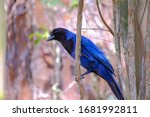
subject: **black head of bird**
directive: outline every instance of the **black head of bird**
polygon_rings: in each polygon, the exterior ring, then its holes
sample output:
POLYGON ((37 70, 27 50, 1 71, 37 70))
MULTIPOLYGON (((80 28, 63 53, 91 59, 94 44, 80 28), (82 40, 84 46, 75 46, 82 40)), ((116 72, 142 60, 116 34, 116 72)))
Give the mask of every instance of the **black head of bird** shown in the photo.
POLYGON ((66 35, 65 30, 67 29, 61 28, 57 28, 53 30, 52 31, 49 36, 47 40, 48 41, 55 40, 62 41, 60 40, 65 40, 65 33, 66 35))

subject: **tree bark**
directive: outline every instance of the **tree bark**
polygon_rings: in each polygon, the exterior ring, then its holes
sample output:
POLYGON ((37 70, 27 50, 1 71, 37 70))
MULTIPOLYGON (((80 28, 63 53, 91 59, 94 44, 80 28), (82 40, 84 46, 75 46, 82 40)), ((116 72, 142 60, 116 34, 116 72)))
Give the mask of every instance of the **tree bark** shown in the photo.
POLYGON ((76 40, 77 38, 76 43, 76 49, 75 58, 76 62, 75 66, 76 70, 76 78, 77 76, 76 80, 78 84, 80 92, 80 93, 81 98, 80 96, 81 99, 86 99, 86 96, 84 88, 82 81, 80 77, 81 73, 80 64, 80 57, 81 53, 80 55, 81 51, 81 34, 82 20, 82 14, 84 2, 84 0, 79 0, 78 7, 77 23, 77 31, 76 40))
POLYGON ((128 32, 127 43, 126 58, 127 71, 128 75, 129 83, 130 99, 136 99, 136 78, 135 71, 136 73, 135 68, 135 37, 134 39, 135 35, 135 23, 134 25, 135 19, 135 14, 134 16, 135 10, 135 6, 134 1, 129 0, 128 3, 128 32))
POLYGON ((28 14, 27 10, 28 6, 27 5, 26 0, 23 1, 23 3, 19 3, 19 1, 13 0, 8 0, 7 4, 8 8, 7 13, 8 14, 7 19, 7 24, 8 22, 7 29, 7 38, 6 63, 7 69, 6 67, 7 72, 6 77, 6 98, 9 99, 32 99, 32 79, 31 81, 32 75, 30 67, 32 51, 32 45, 28 37, 31 32, 32 34, 32 23, 29 21, 32 21, 32 17, 28 14))
POLYGON ((145 47, 145 71, 146 85, 146 99, 150 99, 150 0, 149 1, 148 5, 147 20, 146 33, 146 37, 144 41, 145 47))
POLYGON ((116 70, 117 74, 117 75, 119 79, 119 83, 123 91, 126 98, 130 98, 129 97, 128 93, 129 91, 127 84, 127 81, 128 83, 126 76, 127 78, 127 75, 125 71, 125 64, 124 66, 125 57, 123 53, 124 53, 125 49, 125 43, 124 43, 126 40, 126 36, 125 36, 127 33, 127 19, 126 14, 127 10, 126 6, 125 9, 123 6, 127 4, 127 1, 114 1, 114 24, 115 40, 116 55, 116 59, 117 65, 116 63, 117 72, 116 70))
POLYGON ((146 33, 145 34, 146 30, 146 20, 147 14, 146 10, 147 6, 147 1, 149 0, 139 0, 137 3, 135 13, 135 32, 136 30, 135 35, 136 33, 135 38, 135 52, 136 64, 135 62, 136 68, 136 85, 137 95, 137 99, 145 99, 146 95, 145 87, 146 83, 145 75, 144 71, 145 73, 145 58, 144 45, 145 47, 144 43, 144 40, 146 33))

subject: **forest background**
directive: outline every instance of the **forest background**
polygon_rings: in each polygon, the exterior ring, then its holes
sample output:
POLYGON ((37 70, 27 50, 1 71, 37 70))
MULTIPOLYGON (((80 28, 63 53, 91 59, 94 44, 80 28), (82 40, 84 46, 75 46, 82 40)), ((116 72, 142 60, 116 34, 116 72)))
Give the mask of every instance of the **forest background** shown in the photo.
MULTIPOLYGON (((55 41, 47 43, 45 39, 51 30, 57 27, 64 27, 76 33, 77 27, 76 29, 78 10, 78 0, 5 0, 1 0, 0 3, 0 95, 1 99, 62 99, 66 100, 73 99, 80 99, 79 89, 76 82, 74 81, 75 77, 75 69, 74 62, 59 43, 55 41)), ((123 91, 124 95, 126 99, 150 99, 150 24, 150 0, 84 0, 84 4, 82 26, 82 34, 90 38, 97 46, 101 48, 114 67, 116 78, 123 91), (112 33, 108 28, 105 23, 105 21, 112 31, 112 33)), ((107 84, 103 79, 99 78, 94 74, 90 74, 83 80, 83 84, 88 99, 115 99, 115 98, 107 84)), ((83 68, 82 72, 86 70, 83 68)))

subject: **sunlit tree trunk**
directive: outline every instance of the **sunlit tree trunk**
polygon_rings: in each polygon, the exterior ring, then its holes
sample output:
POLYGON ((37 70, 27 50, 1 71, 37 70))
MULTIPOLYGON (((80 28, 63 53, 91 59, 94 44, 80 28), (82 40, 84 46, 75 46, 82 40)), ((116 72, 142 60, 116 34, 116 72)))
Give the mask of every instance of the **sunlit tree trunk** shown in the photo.
POLYGON ((6 77, 6 98, 9 99, 32 99, 32 90, 31 81, 32 75, 30 67, 32 51, 32 46, 28 37, 29 35, 32 31, 31 23, 28 21, 32 21, 32 19, 28 20, 28 18, 31 18, 28 13, 27 10, 28 6, 27 8, 26 0, 19 2, 21 1, 11 0, 7 0, 7 15, 8 13, 7 22, 7 42, 6 59, 6 63, 7 69, 6 67, 7 72, 6 77))
POLYGON ((0 0, 0 99, 4 97, 4 86, 5 72, 5 54, 6 50, 5 52, 6 40, 6 16, 4 8, 4 0, 0 0))
POLYGON ((129 98, 129 90, 127 85, 128 83, 126 72, 124 72, 125 70, 124 57, 124 53, 125 49, 124 51, 126 44, 125 46, 125 42, 127 38, 127 24, 128 26, 127 21, 128 23, 127 14, 128 9, 127 5, 128 7, 127 2, 127 0, 123 0, 125 1, 114 1, 114 24, 115 40, 116 55, 117 61, 116 59, 117 64, 116 65, 117 71, 116 71, 119 78, 120 85, 124 93, 124 96, 127 98, 129 98))
MULTIPOLYGON (((123 10, 125 5, 121 3, 125 2, 125 1, 114 0, 114 3, 122 5, 122 7, 118 7, 119 11, 120 12, 114 12, 116 13, 115 25, 115 29, 118 35, 118 36, 115 37, 116 45, 116 47, 117 53, 120 53, 119 52, 124 55, 123 58, 124 60, 127 73, 127 75, 124 75, 127 80, 128 78, 128 81, 129 93, 128 99, 145 99, 146 89, 145 91, 146 86, 144 85, 146 85, 145 70, 147 71, 147 68, 144 66, 148 64, 148 57, 145 58, 146 55, 147 57, 148 50, 146 44, 148 44, 147 37, 145 41, 146 43, 144 43, 145 36, 146 34, 146 27, 148 23, 146 23, 147 11, 147 5, 149 0, 142 0, 134 1, 128 0, 127 2, 126 0, 127 5, 125 9, 127 10, 123 10), (126 16, 128 17, 127 21, 124 17, 124 12, 126 11, 128 12, 126 16), (117 21, 120 21, 118 24, 117 21), (119 14, 117 15, 116 15, 117 13, 119 14), (117 46, 117 45, 121 45, 119 46, 117 46), (120 37, 122 38, 117 38, 120 37), (145 46, 145 51, 144 49, 145 46)), ((118 61, 122 61, 121 58, 117 57, 119 58, 118 61)), ((117 55, 121 56, 120 55, 120 54, 117 55)))
POLYGON ((145 54, 146 54, 144 49, 146 45, 145 46, 144 42, 146 35, 146 28, 145 28, 147 24, 147 8, 148 4, 147 6, 149 0, 139 0, 136 5, 136 9, 135 16, 136 20, 135 21, 136 32, 134 33, 136 33, 135 38, 135 46, 136 44, 135 48, 136 52, 135 50, 136 56, 136 83, 137 95, 137 99, 145 99, 146 95, 146 86, 145 69, 145 54))

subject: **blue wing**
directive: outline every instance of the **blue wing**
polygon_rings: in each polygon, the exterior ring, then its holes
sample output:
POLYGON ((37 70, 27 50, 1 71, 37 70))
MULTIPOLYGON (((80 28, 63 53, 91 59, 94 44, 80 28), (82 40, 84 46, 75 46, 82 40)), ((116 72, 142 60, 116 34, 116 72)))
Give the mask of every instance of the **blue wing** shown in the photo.
POLYGON ((82 36, 81 45, 82 48, 81 52, 83 53, 80 53, 84 55, 82 56, 89 57, 91 60, 93 58, 94 59, 99 62, 101 62, 99 63, 103 65, 113 74, 114 74, 114 70, 112 66, 104 54, 93 42, 86 38, 87 37, 82 36))
POLYGON ((105 79, 115 95, 119 100, 124 100, 124 98, 121 90, 117 82, 115 81, 114 76, 114 71, 112 66, 102 51, 97 47, 96 46, 93 42, 86 38, 87 37, 82 36, 81 45, 81 55, 82 53, 81 60, 81 64, 86 68, 87 68, 88 71, 92 71, 103 78, 104 79, 105 79))

